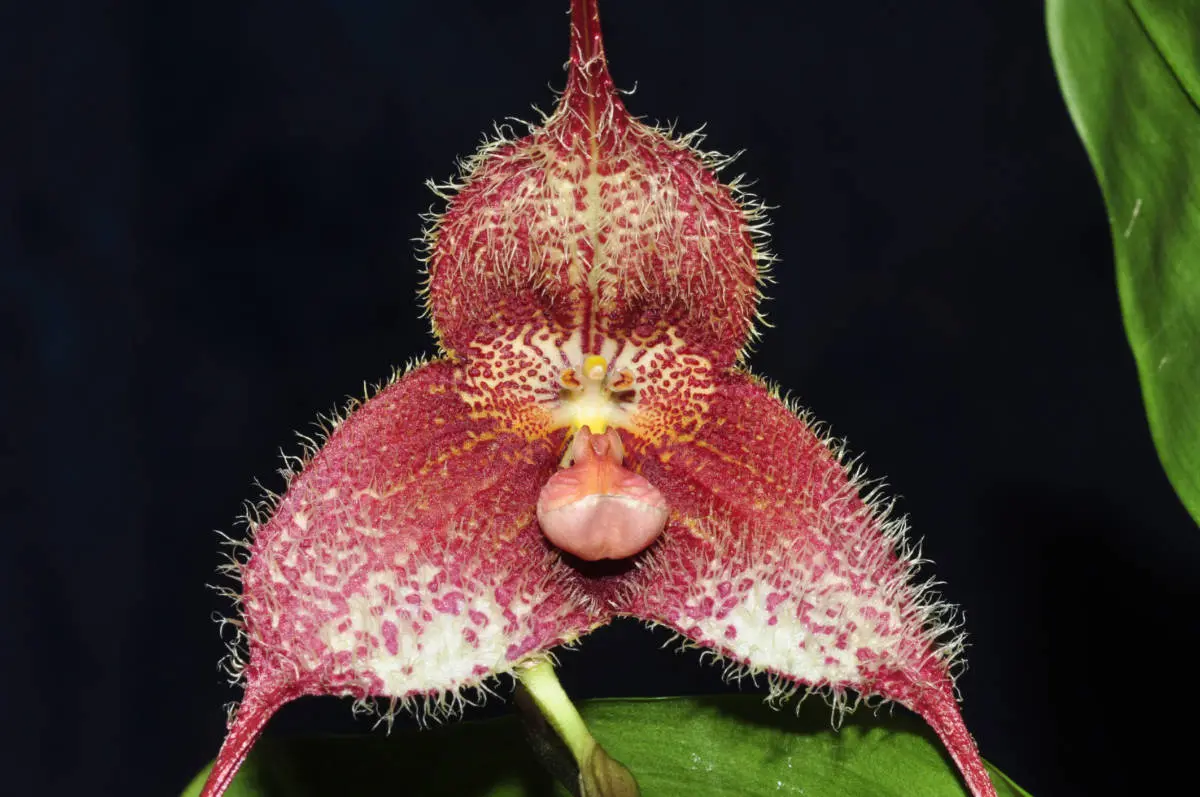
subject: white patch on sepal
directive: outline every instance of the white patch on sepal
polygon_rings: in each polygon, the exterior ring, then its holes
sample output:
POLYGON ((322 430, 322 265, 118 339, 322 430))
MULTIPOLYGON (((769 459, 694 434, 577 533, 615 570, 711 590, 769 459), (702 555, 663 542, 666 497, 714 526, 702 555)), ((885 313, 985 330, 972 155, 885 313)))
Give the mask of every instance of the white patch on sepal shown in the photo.
MULTIPOLYGON (((242 681, 245 667, 249 660, 248 641, 243 620, 242 573, 249 561, 255 531, 273 517, 283 495, 269 489, 256 479, 254 483, 259 495, 256 499, 244 501, 242 514, 235 520, 235 526, 245 530, 242 538, 234 537, 219 530, 215 531, 221 539, 219 554, 222 560, 216 569, 216 573, 233 583, 205 585, 219 596, 230 601, 233 609, 229 616, 216 612, 213 616, 227 651, 217 667, 226 674, 230 685, 235 686, 242 681)), ((394 367, 387 379, 371 385, 364 382, 362 398, 348 396, 342 404, 325 413, 318 413, 313 434, 295 433, 301 444, 301 453, 297 455, 279 452, 284 465, 277 471, 284 480, 286 488, 297 474, 304 470, 338 428, 363 404, 413 371, 429 364, 432 360, 423 356, 410 359, 403 367, 394 367)), ((227 705, 227 713, 232 715, 237 703, 227 705)))
MULTIPOLYGON (((846 457, 846 445, 792 401, 781 399, 834 456, 849 478, 833 497, 811 507, 804 527, 792 535, 760 532, 748 526, 734 527, 716 513, 702 520, 695 531, 714 545, 715 556, 693 565, 697 580, 683 588, 687 597, 669 603, 679 616, 650 622, 670 628, 685 649, 698 648, 724 667, 727 681, 766 676, 772 703, 815 692, 822 694, 834 710, 834 725, 859 705, 888 701, 867 691, 852 699, 847 691, 870 685, 873 674, 891 667, 911 673, 934 660, 953 682, 964 665, 961 656, 966 641, 956 607, 943 601, 935 589, 941 582, 919 579, 920 545, 909 542, 906 518, 893 516, 894 502, 884 497, 884 482, 867 478, 864 467, 846 457), (860 505, 853 513, 832 511, 849 502, 860 505), (859 661, 859 652, 869 654, 869 661, 859 661)), ((636 584, 622 592, 625 598, 673 580, 659 569, 681 566, 653 549, 636 584)), ((809 502, 797 496, 798 506, 809 502)))

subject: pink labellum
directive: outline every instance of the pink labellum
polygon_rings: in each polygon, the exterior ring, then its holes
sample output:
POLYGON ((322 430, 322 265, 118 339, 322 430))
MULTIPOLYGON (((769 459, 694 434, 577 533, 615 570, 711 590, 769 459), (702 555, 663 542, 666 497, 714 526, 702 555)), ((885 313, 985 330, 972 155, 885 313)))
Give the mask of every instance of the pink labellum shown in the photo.
POLYGON ((471 161, 428 240, 428 306, 444 357, 409 371, 341 420, 254 531, 247 558, 238 562, 241 646, 232 659, 246 692, 202 794, 221 795, 273 711, 298 695, 335 694, 407 705, 419 697, 433 714, 453 709, 461 694, 623 614, 666 626, 753 673, 766 673, 776 693, 821 689, 844 709, 847 691, 904 704, 924 717, 944 741, 975 797, 996 795, 955 701, 951 671, 961 647, 948 609, 918 584, 903 522, 845 466, 837 445, 740 365, 743 349, 754 330, 763 264, 760 208, 717 178, 718 157, 693 150, 696 137, 677 138, 632 119, 615 93, 602 48, 595 0, 573 0, 568 84, 556 112, 525 138, 490 143, 471 161), (585 559, 641 557, 618 576, 591 577, 562 553, 585 559))
POLYGON ((618 559, 633 556, 648 547, 661 533, 667 521, 667 503, 660 491, 641 476, 622 467, 623 449, 617 431, 609 429, 604 435, 592 435, 588 427, 583 427, 576 435, 572 444, 573 464, 553 476, 542 489, 537 506, 538 521, 545 535, 559 548, 585 560, 618 559))

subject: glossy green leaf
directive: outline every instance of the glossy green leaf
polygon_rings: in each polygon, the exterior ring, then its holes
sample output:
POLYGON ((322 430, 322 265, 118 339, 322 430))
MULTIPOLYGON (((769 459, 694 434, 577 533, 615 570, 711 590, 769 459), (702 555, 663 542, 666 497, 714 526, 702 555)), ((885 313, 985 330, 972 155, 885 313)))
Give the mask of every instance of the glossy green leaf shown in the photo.
MULTIPOLYGON (((830 710, 817 698, 805 702, 798 714, 790 707, 774 711, 757 695, 689 698, 589 701, 579 706, 594 735, 612 755, 633 769, 645 797, 704 797, 708 795, 807 795, 811 797, 963 797, 967 792, 938 741, 919 720, 900 710, 876 714, 864 709, 848 717, 839 733, 830 728, 830 710)), ((260 741, 227 794, 231 797, 416 796, 502 797, 566 795, 541 769, 526 743, 518 719, 514 718, 453 724, 428 730, 321 739, 260 741)), ((1000 797, 1029 796, 993 767, 990 771, 1000 797)), ((206 773, 201 773, 185 792, 186 797, 198 795, 206 773)))
POLYGON ((1192 0, 1047 0, 1047 23, 1052 53, 1070 113, 1096 171, 1108 210, 1116 257, 1117 281, 1127 334, 1136 359, 1151 433, 1168 476, 1192 516, 1200 523, 1200 4, 1192 0))

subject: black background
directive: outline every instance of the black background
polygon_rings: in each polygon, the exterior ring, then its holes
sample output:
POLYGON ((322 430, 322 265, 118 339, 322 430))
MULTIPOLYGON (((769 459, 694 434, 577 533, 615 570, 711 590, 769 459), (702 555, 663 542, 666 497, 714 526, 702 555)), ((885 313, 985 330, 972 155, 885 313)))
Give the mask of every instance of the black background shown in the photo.
MULTIPOLYGON (((211 618, 217 529, 230 530, 255 476, 277 488, 278 448, 296 453, 292 432, 431 345, 414 295, 420 278, 411 243, 432 200, 422 181, 446 178, 494 120, 550 107, 566 52, 566 0, 156 2, 3 4, 0 218, 4 439, 3 649, 6 794, 175 794, 218 748, 229 690, 214 667, 223 650, 211 618)), ((738 163, 774 210, 774 248, 782 258, 755 367, 791 389, 896 488, 950 599, 965 607, 972 645, 962 687, 966 718, 986 755, 1037 796, 1144 793, 1146 776, 1172 768, 1186 748, 1166 720, 1187 712, 1187 650, 1196 643, 1200 536, 1163 477, 1150 441, 1118 309, 1104 206, 1054 84, 1039 2, 683 3, 612 1, 602 4, 611 64, 634 112, 692 128, 708 121, 709 147, 748 150, 738 163)), ((576 696, 680 693, 722 690, 719 670, 659 647, 666 637, 627 623, 600 632, 564 659, 566 687, 576 696)), ((287 707, 267 731, 366 730, 339 700, 312 700, 287 707)))

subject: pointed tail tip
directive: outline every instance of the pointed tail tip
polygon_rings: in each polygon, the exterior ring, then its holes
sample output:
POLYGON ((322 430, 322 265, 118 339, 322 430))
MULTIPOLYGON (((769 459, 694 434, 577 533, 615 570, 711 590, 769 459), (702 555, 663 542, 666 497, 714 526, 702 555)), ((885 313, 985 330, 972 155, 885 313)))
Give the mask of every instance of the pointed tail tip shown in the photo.
POLYGON ((975 741, 967 729, 951 687, 947 684, 946 689, 932 690, 918 699, 912 707, 936 733, 958 768, 973 797, 997 797, 996 789, 990 778, 975 741))
POLYGON ((230 725, 216 759, 200 793, 200 797, 221 797, 234 779, 254 744, 260 736, 267 722, 292 696, 285 690, 261 690, 248 684, 242 703, 238 706, 234 720, 230 725))
POLYGON ((570 56, 569 60, 567 86, 562 98, 563 104, 574 106, 595 122, 597 101, 608 101, 620 106, 609 70, 604 50, 597 0, 571 0, 570 56))
POLYGON ((597 0, 571 0, 570 63, 570 67, 573 75, 585 78, 589 75, 588 65, 594 65, 596 74, 607 71, 597 0))

